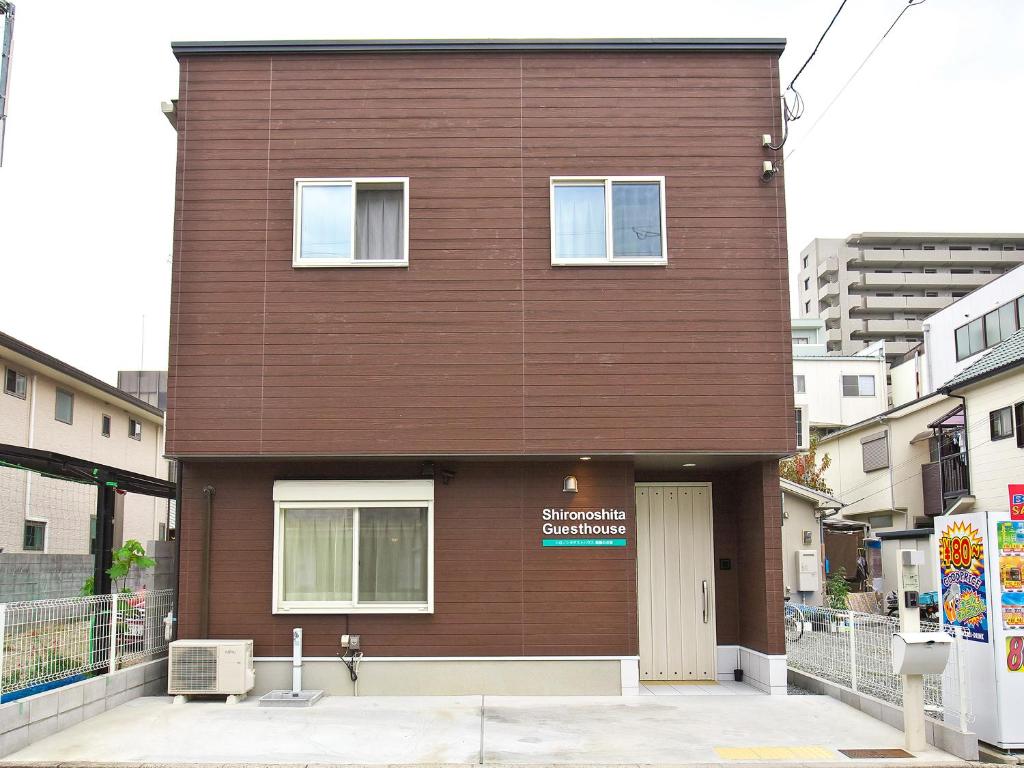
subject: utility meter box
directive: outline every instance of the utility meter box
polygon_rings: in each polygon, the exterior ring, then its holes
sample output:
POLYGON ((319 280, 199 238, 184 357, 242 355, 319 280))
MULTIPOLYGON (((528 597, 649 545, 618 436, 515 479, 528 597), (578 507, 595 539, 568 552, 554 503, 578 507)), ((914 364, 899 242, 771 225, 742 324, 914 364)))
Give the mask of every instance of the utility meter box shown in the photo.
POLYGON ((891 647, 892 653, 893 673, 903 675, 942 674, 948 660, 953 639, 945 632, 909 632, 893 634, 891 647))
POLYGON ((819 573, 818 554, 816 550, 799 550, 796 552, 797 562, 797 590, 800 592, 817 592, 819 588, 819 573))

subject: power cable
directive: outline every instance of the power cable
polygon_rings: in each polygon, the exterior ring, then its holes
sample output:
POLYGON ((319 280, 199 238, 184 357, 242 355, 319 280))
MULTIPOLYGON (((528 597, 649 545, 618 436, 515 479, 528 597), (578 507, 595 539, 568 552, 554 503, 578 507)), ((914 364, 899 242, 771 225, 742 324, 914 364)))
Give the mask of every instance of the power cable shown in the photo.
POLYGON ((768 143, 767 148, 776 151, 784 146, 788 137, 789 123, 802 117, 804 110, 803 98, 794 86, 796 81, 817 53, 823 41, 835 23, 846 4, 848 0, 843 0, 822 34, 811 53, 791 80, 782 97, 783 106, 784 130, 782 140, 776 145, 768 143), (790 91, 793 95, 793 102, 791 106, 786 96, 790 91))
MULTIPOLYGON (((903 16, 911 8, 923 4, 927 0, 908 0, 907 4, 900 12, 885 32, 852 74, 831 100, 803 137, 804 143, 828 112, 864 67, 903 16)), ((785 156, 787 160, 793 156, 800 145, 798 145, 785 156)))

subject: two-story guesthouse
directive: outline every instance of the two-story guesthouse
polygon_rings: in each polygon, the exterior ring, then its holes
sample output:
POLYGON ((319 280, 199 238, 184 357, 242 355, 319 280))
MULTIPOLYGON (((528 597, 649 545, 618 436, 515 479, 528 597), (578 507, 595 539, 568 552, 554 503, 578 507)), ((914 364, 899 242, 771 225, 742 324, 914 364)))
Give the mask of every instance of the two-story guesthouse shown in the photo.
POLYGON ((763 167, 782 158, 761 145, 763 134, 780 135, 778 64, 782 40, 596 40, 177 43, 181 90, 172 116, 179 134, 167 451, 181 466, 181 637, 254 638, 259 691, 287 686, 293 626, 304 629, 307 686, 347 694, 354 688, 338 657, 341 634, 361 636, 360 693, 635 693, 641 680, 729 679, 738 667, 761 689, 785 690, 778 458, 795 449, 783 185, 763 167))

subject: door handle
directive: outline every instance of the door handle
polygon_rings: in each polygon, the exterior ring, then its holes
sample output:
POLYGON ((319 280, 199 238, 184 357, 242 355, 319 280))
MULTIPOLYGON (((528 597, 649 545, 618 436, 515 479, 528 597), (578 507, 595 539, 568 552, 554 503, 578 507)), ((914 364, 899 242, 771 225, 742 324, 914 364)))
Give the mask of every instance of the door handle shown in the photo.
POLYGON ((702 587, 703 611, 703 621, 706 625, 709 620, 708 584, 707 580, 702 580, 702 587))

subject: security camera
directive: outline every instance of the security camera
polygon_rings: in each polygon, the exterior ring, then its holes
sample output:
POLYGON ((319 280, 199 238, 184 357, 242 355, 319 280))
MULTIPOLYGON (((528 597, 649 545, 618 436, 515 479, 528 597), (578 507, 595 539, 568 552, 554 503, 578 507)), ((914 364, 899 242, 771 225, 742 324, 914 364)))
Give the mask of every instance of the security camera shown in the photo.
POLYGON ((775 166, 772 161, 763 161, 762 167, 761 180, 764 182, 768 182, 777 174, 778 170, 775 166))

